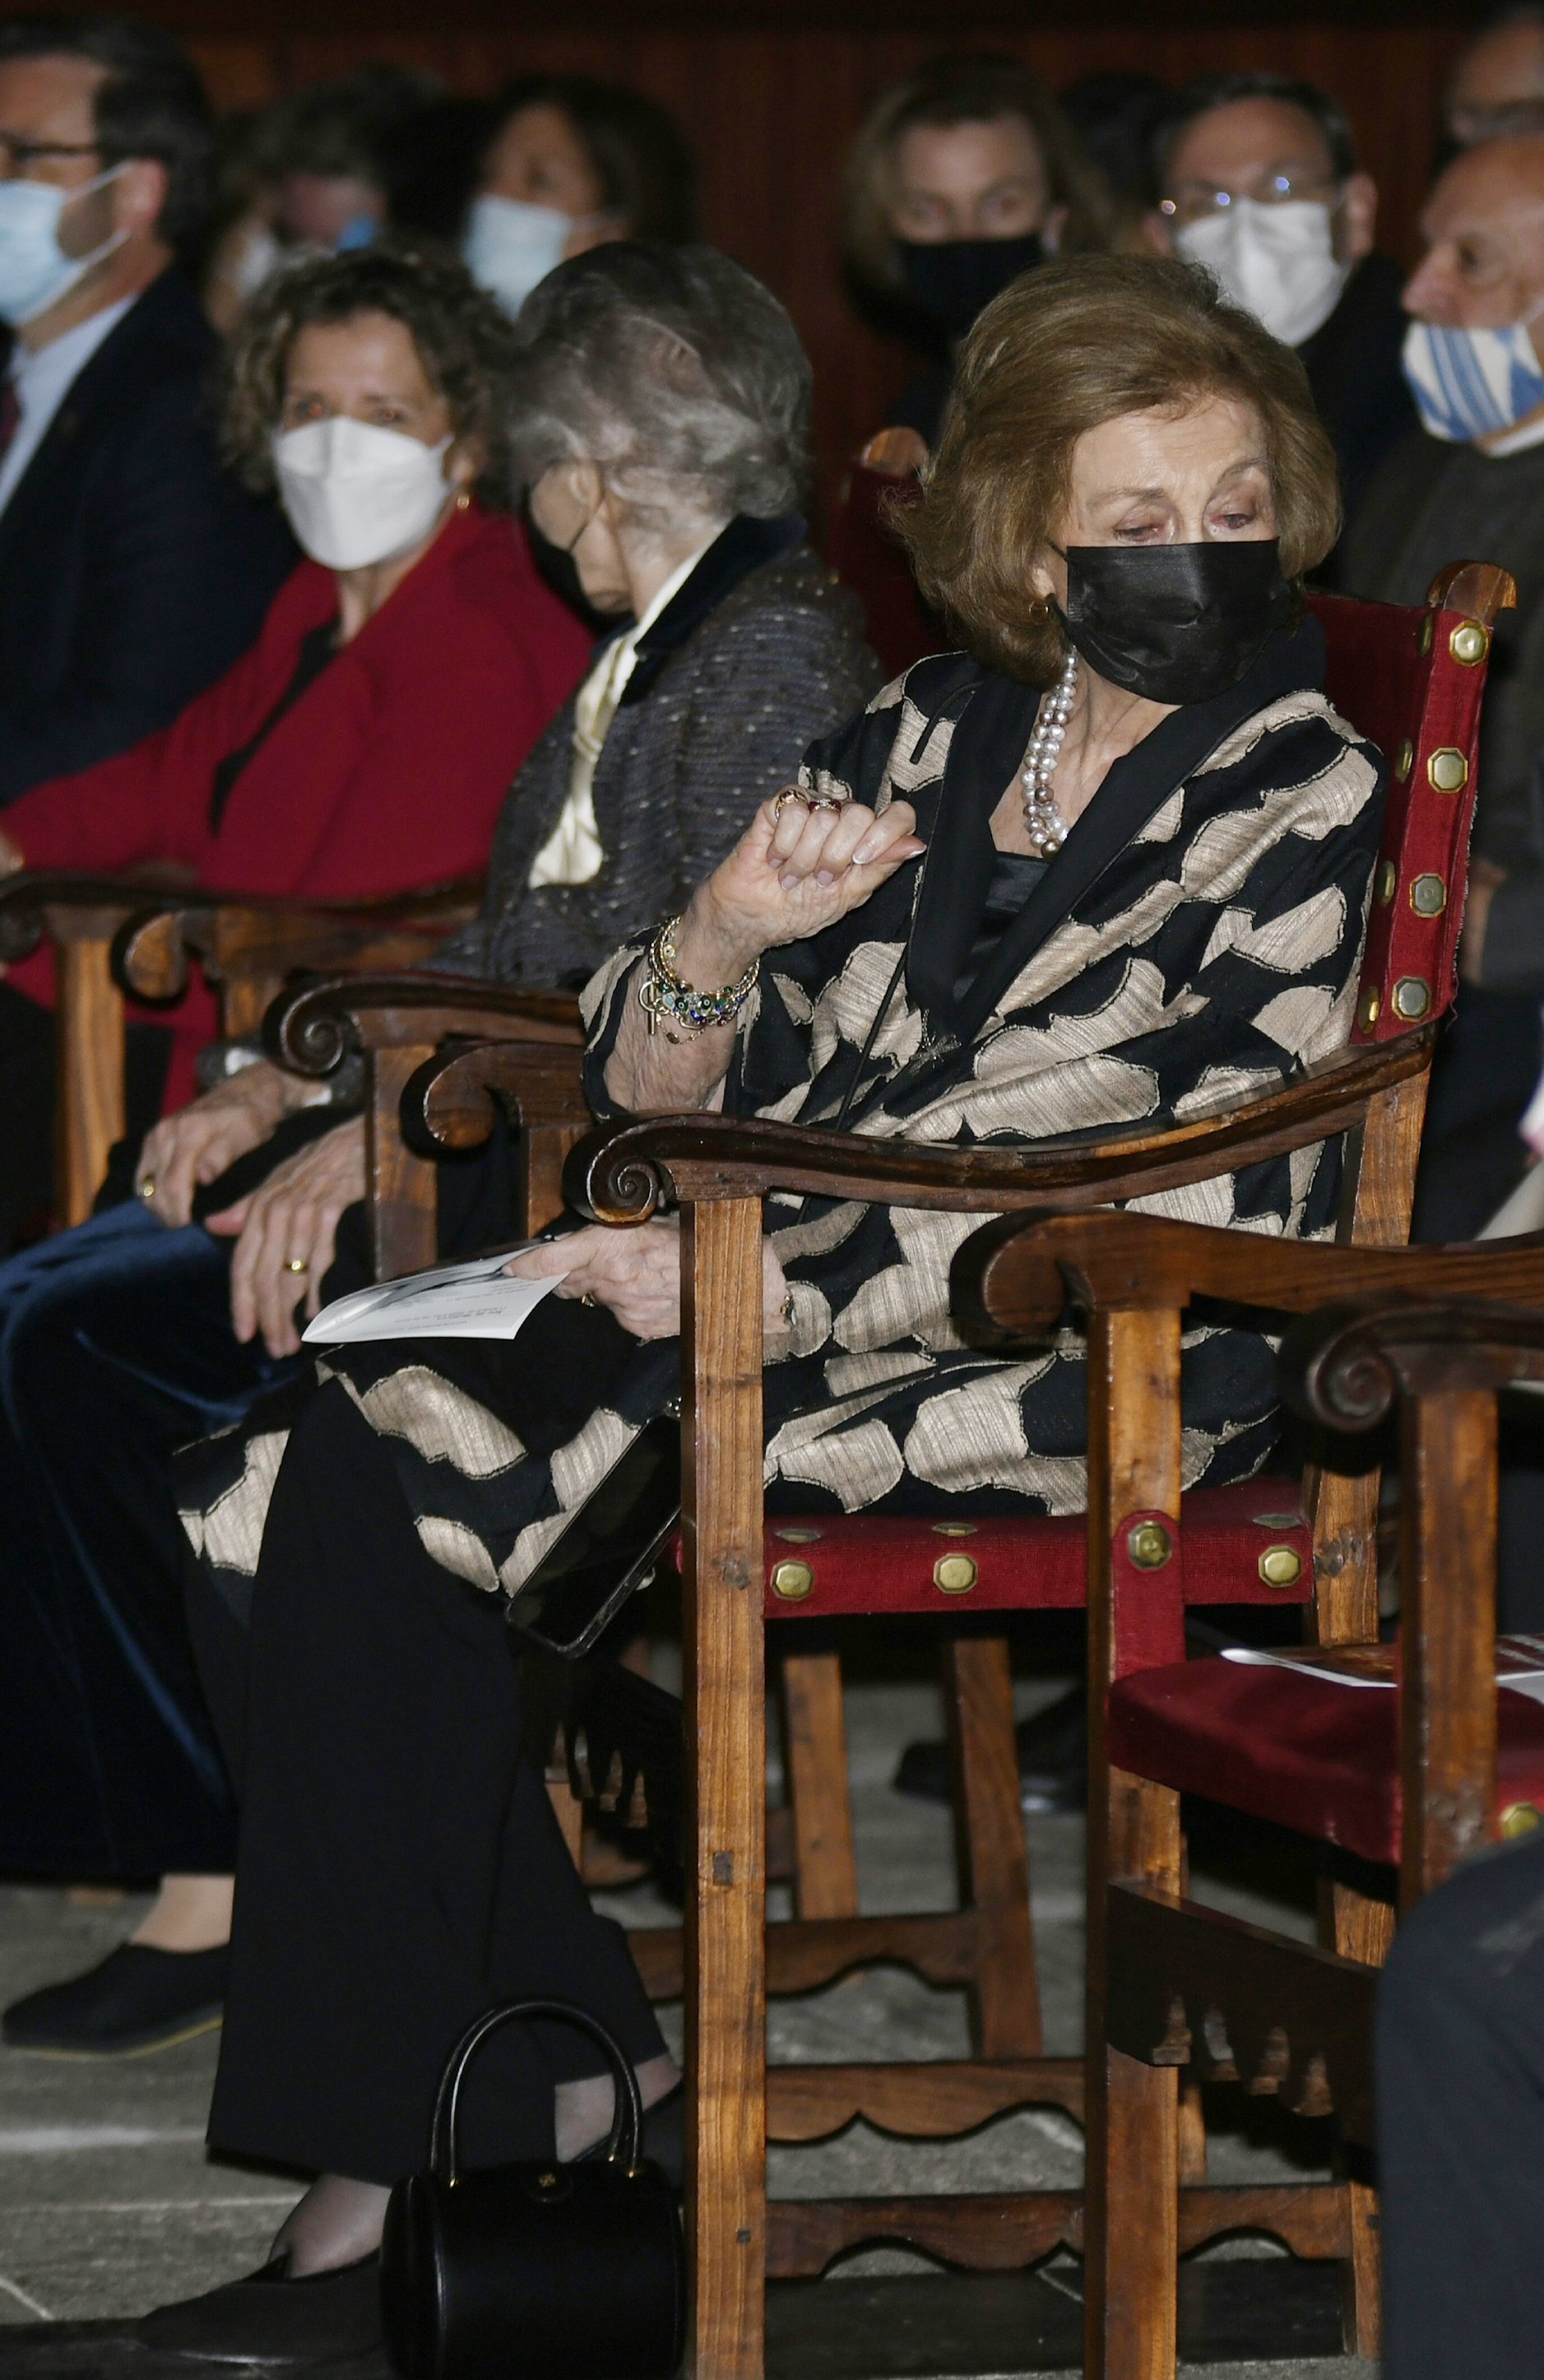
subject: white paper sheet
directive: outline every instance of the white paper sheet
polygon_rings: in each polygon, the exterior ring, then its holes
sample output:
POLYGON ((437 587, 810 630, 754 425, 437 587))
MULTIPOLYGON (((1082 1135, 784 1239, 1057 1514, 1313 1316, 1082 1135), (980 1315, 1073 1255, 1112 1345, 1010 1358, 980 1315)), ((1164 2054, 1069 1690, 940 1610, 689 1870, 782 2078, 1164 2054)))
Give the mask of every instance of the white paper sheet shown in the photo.
POLYGON ((536 1281, 508 1276, 505 1269, 520 1250, 514 1249, 409 1276, 354 1293, 323 1308, 302 1334, 308 1343, 333 1344, 426 1337, 514 1339, 538 1305, 566 1275, 557 1272, 536 1281))
MULTIPOLYGON (((1394 1668, 1395 1648, 1391 1645, 1360 1646, 1354 1645, 1319 1650, 1276 1649, 1239 1646, 1224 1648, 1222 1658, 1242 1665, 1284 1669, 1342 1686, 1392 1690, 1397 1682, 1394 1668)), ((1497 1685, 1544 1704, 1544 1635, 1514 1634, 1496 1639, 1496 1676, 1497 1685)))

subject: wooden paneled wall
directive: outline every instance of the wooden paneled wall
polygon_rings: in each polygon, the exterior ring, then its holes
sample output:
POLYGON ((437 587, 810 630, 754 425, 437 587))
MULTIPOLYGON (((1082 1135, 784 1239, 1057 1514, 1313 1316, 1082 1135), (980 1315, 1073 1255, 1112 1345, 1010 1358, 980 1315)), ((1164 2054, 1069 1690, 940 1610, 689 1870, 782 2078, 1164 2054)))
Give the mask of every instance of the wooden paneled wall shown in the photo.
POLYGON ((1405 21, 1370 21, 1366 0, 1348 0, 1336 11, 1301 4, 1263 18, 1242 6, 1184 8, 1151 0, 1135 21, 1106 22, 1100 1, 1035 22, 1029 9, 907 10, 903 24, 870 0, 830 0, 830 6, 774 6, 751 15, 732 0, 631 2, 626 10, 512 6, 480 30, 456 30, 480 0, 398 9, 395 1, 340 0, 347 15, 327 16, 328 0, 208 0, 222 10, 217 31, 197 0, 150 0, 191 40, 221 103, 247 105, 371 55, 429 67, 459 91, 484 91, 517 70, 566 68, 632 79, 675 110, 701 158, 704 232, 765 278, 789 306, 817 365, 819 443, 826 471, 884 419, 886 403, 909 375, 910 360, 856 322, 838 285, 833 225, 844 148, 869 101, 884 83, 943 44, 1018 52, 1056 89, 1092 70, 1136 67, 1176 82, 1198 72, 1264 67, 1312 78, 1343 101, 1383 196, 1383 244, 1406 260, 1417 248, 1416 220, 1434 150, 1441 81, 1463 38, 1463 10, 1405 21))

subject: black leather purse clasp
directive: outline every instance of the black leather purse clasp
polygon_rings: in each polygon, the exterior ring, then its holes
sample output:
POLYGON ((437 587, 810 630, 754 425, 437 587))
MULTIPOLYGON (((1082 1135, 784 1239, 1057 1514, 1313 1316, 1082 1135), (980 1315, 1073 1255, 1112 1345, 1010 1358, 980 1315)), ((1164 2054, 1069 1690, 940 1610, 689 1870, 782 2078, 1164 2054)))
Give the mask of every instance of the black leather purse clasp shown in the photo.
POLYGON ((487 2374, 518 2374, 521 2380, 667 2380, 680 2363, 685 2343, 685 2262, 681 2224, 672 2188, 658 2166, 640 2159, 641 2107, 634 2070, 607 2030, 588 2013, 565 2002, 529 1999, 491 2011, 470 2026, 448 2058, 436 2095, 429 2167, 396 2186, 389 2202, 382 2252, 383 2324, 394 2366, 407 2380, 487 2380, 487 2374), (473 2054, 492 2031, 519 2017, 565 2022, 590 2034, 604 2053, 616 2082, 616 2112, 603 2154, 571 2164, 521 2163, 467 2172, 457 2162, 457 2114, 463 2078, 473 2054))

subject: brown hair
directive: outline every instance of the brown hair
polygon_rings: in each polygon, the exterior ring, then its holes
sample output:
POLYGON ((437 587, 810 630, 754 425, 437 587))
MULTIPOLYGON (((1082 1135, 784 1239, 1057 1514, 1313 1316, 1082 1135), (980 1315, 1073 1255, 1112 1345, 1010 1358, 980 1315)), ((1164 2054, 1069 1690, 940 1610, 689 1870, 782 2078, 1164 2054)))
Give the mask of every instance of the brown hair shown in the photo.
POLYGON ((1263 425, 1283 574, 1295 580, 1326 555, 1339 532, 1340 504, 1335 455, 1315 411, 1302 362, 1248 314, 1222 300, 1213 278, 1173 259, 1087 255, 1049 264, 1017 281, 987 307, 962 345, 940 442, 925 473, 922 501, 894 507, 894 528, 910 551, 923 591, 981 661, 1029 684, 1050 684, 1065 660, 1065 637, 1056 610, 1031 592, 1028 575, 1066 512, 1075 447, 1083 434, 1126 413, 1185 410, 1202 398, 1231 397, 1253 407, 1263 425))
POLYGON ((840 246, 847 276, 861 290, 892 297, 903 287, 891 222, 896 151, 902 136, 918 125, 944 128, 1016 116, 1026 124, 1043 154, 1051 205, 1067 209, 1061 247, 1069 253, 1106 244, 1112 204, 1101 176, 1087 158, 1055 99, 1031 70, 1013 58, 963 53, 935 59, 881 93, 850 147, 845 169, 840 246))
POLYGON ((471 441, 480 452, 478 493, 493 509, 511 505, 506 391, 515 348, 514 326, 455 255, 379 241, 363 249, 305 259, 274 273, 245 308, 227 355, 222 424, 224 452, 249 488, 266 493, 275 483, 271 443, 282 412, 287 359, 297 334, 310 325, 342 323, 367 313, 381 313, 402 323, 412 338, 427 381, 449 411, 455 439, 471 441))

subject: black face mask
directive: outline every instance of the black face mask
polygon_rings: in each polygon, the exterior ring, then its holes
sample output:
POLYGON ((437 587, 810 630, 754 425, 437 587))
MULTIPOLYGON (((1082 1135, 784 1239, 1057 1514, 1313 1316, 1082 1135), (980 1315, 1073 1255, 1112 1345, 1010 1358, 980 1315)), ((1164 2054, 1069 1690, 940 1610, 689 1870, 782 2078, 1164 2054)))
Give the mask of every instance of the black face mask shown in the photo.
POLYGON ((524 514, 526 530, 533 561, 540 576, 553 591, 589 625, 614 627, 615 622, 605 620, 587 598, 572 550, 558 545, 545 536, 537 524, 528 498, 524 514))
POLYGON ((1146 699, 1177 706, 1203 701, 1230 689, 1245 676, 1275 630, 1292 625, 1295 593, 1282 575, 1276 540, 1209 540, 1144 547, 1092 546, 1067 548, 1068 590, 1064 619, 1070 641, 1080 655, 1107 680, 1146 699))
POLYGON ((1047 252, 1039 233, 1006 238, 975 238, 939 243, 896 242, 905 293, 918 311, 953 341, 962 339, 984 307, 1021 273, 1043 263, 1047 252))

